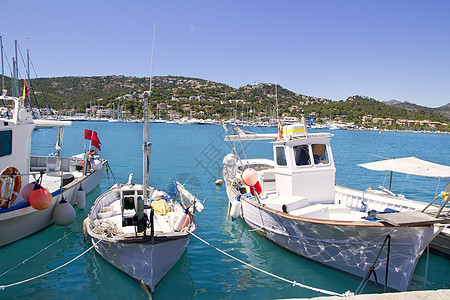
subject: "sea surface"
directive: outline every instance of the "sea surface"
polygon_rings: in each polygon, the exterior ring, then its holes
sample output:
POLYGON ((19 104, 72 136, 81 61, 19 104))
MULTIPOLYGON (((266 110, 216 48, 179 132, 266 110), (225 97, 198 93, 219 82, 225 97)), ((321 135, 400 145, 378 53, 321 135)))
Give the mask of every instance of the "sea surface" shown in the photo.
MULTIPOLYGON (((284 278, 310 286, 340 293, 356 290, 361 279, 299 257, 276 246, 249 229, 240 219, 233 222, 227 218, 227 199, 223 188, 214 184, 215 180, 221 178, 222 157, 231 151, 230 145, 224 141, 225 132, 222 126, 206 125, 183 125, 150 123, 150 138, 152 145, 150 168, 150 185, 166 191, 175 179, 186 184, 187 188, 202 201, 206 199, 205 210, 197 215, 198 230, 196 234, 216 247, 254 266, 284 278)), ((110 169, 99 186, 87 196, 87 204, 85 210, 77 210, 76 222, 66 227, 53 225, 29 237, 0 249, 0 286, 18 282, 42 274, 58 267, 86 251, 91 245, 90 241, 85 241, 82 234, 82 223, 95 199, 116 182, 126 183, 131 172, 135 182, 142 182, 142 123, 74 122, 73 126, 65 128, 62 156, 68 156, 80 153, 84 150, 84 129, 96 130, 102 145, 101 156, 109 161, 110 169)), ((152 299, 269 299, 325 296, 323 294, 295 286, 250 268, 226 256, 192 236, 189 246, 179 261, 158 285, 152 299)), ((403 157, 412 156, 450 166, 450 135, 389 132, 333 130, 332 148, 337 169, 336 184, 358 189, 365 189, 371 185, 388 187, 389 174, 363 169, 356 164, 379 160, 371 154, 387 157, 403 157)), ((92 249, 73 262, 51 274, 0 291, 0 299, 147 299, 148 295, 137 282, 106 262, 92 249)), ((450 259, 430 253, 428 265, 426 251, 418 263, 410 290, 450 288, 450 259)), ((447 181, 394 174, 392 190, 415 200, 430 201, 443 190, 447 181)), ((32 138, 32 154, 45 155, 55 151, 57 128, 35 129, 32 138)), ((259 141, 237 145, 241 153, 243 148, 247 157, 272 157, 271 143, 259 141)), ((369 283, 363 293, 383 292, 383 286, 369 283)), ((276 132, 276 128, 243 128, 262 133, 276 132)))

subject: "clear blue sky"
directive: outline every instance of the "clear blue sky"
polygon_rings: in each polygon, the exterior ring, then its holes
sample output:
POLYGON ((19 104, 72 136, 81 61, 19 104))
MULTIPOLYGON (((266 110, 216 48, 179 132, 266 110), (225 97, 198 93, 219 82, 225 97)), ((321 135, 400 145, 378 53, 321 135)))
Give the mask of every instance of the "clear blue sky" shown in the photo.
POLYGON ((364 95, 383 101, 394 99, 431 107, 440 107, 450 102, 450 1, 446 0, 380 0, 256 1, 191 1, 91 0, 63 1, 0 0, 0 30, 8 57, 13 57, 13 41, 18 39, 22 52, 26 50, 28 37, 31 57, 39 77, 112 75, 149 76, 153 25, 156 19, 156 39, 153 75, 175 75, 200 78, 224 83, 236 87, 257 82, 275 83, 298 93, 335 100, 342 100, 354 95, 364 95))

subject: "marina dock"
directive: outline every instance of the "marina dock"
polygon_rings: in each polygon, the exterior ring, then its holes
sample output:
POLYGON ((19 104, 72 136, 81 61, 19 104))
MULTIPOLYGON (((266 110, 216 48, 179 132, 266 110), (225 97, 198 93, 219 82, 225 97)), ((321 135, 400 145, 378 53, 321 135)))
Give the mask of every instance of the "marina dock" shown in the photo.
MULTIPOLYGON (((395 293, 372 294, 354 295, 356 296, 345 297, 344 299, 359 300, 408 300, 412 299, 421 300, 431 300, 429 299, 438 300, 445 300, 450 299, 450 289, 443 289, 439 290, 418 291, 414 291, 395 293)), ((343 297, 333 296, 327 297, 302 298, 300 299, 321 300, 328 300, 343 299, 343 297)))

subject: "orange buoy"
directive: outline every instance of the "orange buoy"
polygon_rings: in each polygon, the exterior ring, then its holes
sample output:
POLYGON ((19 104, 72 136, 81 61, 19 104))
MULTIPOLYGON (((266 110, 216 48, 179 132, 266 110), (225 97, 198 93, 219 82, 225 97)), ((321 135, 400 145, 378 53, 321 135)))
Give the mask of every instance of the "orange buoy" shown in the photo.
POLYGON ((242 182, 247 185, 250 186, 254 186, 256 183, 258 179, 258 174, 254 169, 250 168, 249 168, 245 170, 244 171, 242 174, 242 182))
POLYGON ((224 182, 220 179, 219 179, 215 181, 215 184, 218 185, 222 185, 223 183, 224 182))
POLYGON ((37 184, 34 189, 31 193, 29 199, 30 204, 34 209, 39 210, 43 210, 51 206, 52 202, 52 196, 50 192, 48 190, 37 184))

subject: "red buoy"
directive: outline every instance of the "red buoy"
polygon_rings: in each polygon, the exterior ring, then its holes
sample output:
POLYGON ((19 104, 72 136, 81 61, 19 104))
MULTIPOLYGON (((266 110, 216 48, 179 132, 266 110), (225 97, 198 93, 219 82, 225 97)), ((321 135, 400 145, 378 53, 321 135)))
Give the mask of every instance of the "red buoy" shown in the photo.
POLYGON ((35 209, 39 210, 43 210, 51 206, 52 202, 52 196, 50 192, 46 189, 39 185, 36 185, 34 190, 31 193, 29 199, 30 205, 35 209))
POLYGON ((253 187, 250 188, 251 193, 254 197, 255 193, 254 191, 256 190, 256 192, 259 196, 261 194, 262 190, 261 186, 259 182, 260 181, 256 181, 256 182, 253 187))
POLYGON ((22 190, 21 194, 24 200, 29 201, 30 196, 32 192, 34 189, 36 183, 35 182, 31 182, 27 184, 22 188, 22 190))

